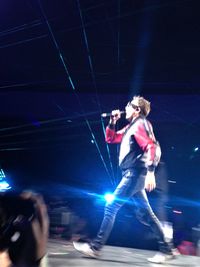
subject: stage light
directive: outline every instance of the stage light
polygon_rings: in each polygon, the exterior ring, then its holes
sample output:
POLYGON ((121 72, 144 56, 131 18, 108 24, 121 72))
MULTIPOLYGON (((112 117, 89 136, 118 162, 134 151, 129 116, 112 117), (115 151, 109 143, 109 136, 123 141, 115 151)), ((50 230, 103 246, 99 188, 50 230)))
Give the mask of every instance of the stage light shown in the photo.
POLYGON ((0 192, 4 192, 5 191, 11 189, 10 185, 4 180, 0 180, 0 192))
POLYGON ((168 180, 168 183, 176 184, 177 182, 174 180, 168 180))
POLYGON ((110 193, 106 193, 104 196, 104 200, 105 199, 107 203, 112 203, 114 201, 115 197, 114 195, 110 193))
POLYGON ((178 210, 173 210, 173 213, 178 214, 182 214, 182 211, 178 210))
POLYGON ((0 169, 0 181, 1 179, 1 178, 5 178, 6 177, 4 172, 3 169, 0 169))
POLYGON ((194 152, 197 152, 199 149, 199 147, 195 147, 194 150, 194 152))
POLYGON ((6 176, 2 168, 0 168, 0 192, 5 192, 7 190, 11 189, 11 187, 7 181, 6 180, 6 176))

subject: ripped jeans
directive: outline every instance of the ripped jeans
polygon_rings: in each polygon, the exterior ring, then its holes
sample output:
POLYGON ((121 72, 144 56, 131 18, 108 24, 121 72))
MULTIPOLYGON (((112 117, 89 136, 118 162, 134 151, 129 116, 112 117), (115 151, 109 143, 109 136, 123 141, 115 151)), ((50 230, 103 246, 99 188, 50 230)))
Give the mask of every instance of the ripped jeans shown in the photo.
POLYGON ((159 245, 159 250, 164 253, 170 254, 172 253, 170 245, 165 241, 164 234, 162 230, 161 225, 158 219, 153 212, 148 200, 144 187, 145 180, 146 170, 142 168, 143 169, 138 170, 128 169, 122 173, 122 178, 119 184, 114 192, 115 199, 111 204, 106 204, 104 213, 104 217, 98 233, 95 239, 90 243, 91 247, 97 251, 101 249, 106 242, 110 234, 114 224, 117 213, 122 206, 128 201, 133 200, 136 204, 136 214, 138 219, 144 224, 150 226, 156 237, 158 241, 159 245))

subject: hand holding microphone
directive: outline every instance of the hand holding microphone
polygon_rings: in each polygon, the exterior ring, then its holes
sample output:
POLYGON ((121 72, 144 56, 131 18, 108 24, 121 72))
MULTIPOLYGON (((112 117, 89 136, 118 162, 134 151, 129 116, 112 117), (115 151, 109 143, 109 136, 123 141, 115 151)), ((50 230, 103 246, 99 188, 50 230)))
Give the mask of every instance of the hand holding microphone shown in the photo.
MULTIPOLYGON (((125 114, 125 111, 115 110, 114 110, 110 113, 102 113, 101 116, 102 117, 104 118, 113 116, 112 113, 113 112, 117 111, 121 113, 119 114, 125 114)), ((115 115, 114 114, 114 116, 115 116, 115 115)))
POLYGON ((103 113, 100 115, 104 118, 106 117, 110 117, 110 123, 112 124, 116 124, 117 120, 119 120, 121 118, 121 114, 125 113, 125 111, 121 111, 118 109, 116 110, 114 110, 110 113, 103 113))

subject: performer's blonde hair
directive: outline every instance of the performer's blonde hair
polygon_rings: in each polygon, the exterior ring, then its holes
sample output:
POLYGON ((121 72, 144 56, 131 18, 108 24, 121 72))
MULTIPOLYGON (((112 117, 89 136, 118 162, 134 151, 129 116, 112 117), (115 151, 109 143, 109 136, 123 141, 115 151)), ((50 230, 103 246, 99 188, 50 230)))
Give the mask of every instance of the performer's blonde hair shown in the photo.
POLYGON ((131 102, 134 105, 140 108, 141 112, 141 114, 145 116, 146 117, 147 117, 151 109, 150 105, 151 103, 143 97, 139 96, 134 96, 131 102))

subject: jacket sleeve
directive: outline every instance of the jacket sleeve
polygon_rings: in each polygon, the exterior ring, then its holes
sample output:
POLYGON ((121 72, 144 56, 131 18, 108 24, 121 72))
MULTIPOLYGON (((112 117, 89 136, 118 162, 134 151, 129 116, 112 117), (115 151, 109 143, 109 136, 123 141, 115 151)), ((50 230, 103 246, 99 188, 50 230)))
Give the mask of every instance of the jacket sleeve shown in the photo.
POLYGON ((105 141, 108 143, 121 143, 124 133, 126 130, 128 126, 128 125, 120 130, 116 132, 115 130, 115 126, 113 125, 108 125, 106 128, 105 141))
POLYGON ((154 171, 160 160, 161 154, 161 152, 159 144, 156 140, 154 136, 153 129, 150 123, 145 119, 143 120, 141 119, 140 121, 139 119, 135 126, 134 137, 138 144, 145 153, 146 155, 146 166, 149 171, 154 171))

